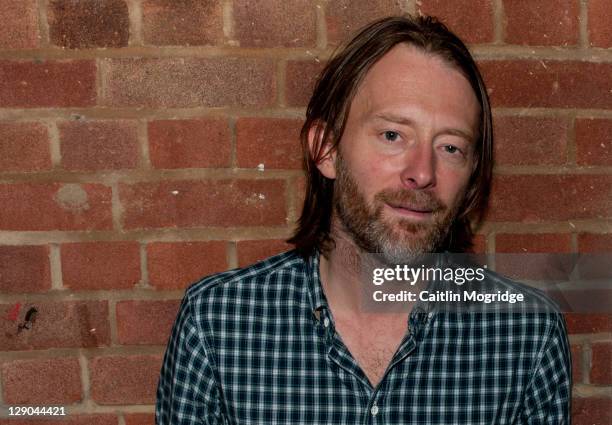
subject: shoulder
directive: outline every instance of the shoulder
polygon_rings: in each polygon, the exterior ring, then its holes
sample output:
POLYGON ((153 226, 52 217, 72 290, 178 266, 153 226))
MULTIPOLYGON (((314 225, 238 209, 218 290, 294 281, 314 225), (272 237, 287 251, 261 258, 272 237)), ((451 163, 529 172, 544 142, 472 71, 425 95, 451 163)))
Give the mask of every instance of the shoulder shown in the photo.
MULTIPOLYGON (((541 348, 550 344, 551 340, 558 342, 567 338, 567 331, 564 317, 560 305, 550 296, 555 294, 548 289, 544 290, 529 284, 512 279, 490 270, 485 270, 485 280, 479 284, 478 292, 485 292, 491 294, 511 294, 515 296, 515 300, 520 297, 520 302, 510 303, 506 301, 491 305, 479 303, 476 309, 482 312, 494 313, 496 318, 504 320, 509 332, 511 330, 538 342, 541 348)), ((473 289, 475 285, 470 285, 473 289)))
POLYGON ((229 303, 240 304, 256 298, 260 300, 264 299, 275 293, 303 287, 302 282, 307 272, 308 262, 293 250, 273 256, 247 267, 235 269, 211 275, 203 278, 189 286, 184 296, 191 306, 192 311, 196 314, 216 305, 223 306, 229 303))

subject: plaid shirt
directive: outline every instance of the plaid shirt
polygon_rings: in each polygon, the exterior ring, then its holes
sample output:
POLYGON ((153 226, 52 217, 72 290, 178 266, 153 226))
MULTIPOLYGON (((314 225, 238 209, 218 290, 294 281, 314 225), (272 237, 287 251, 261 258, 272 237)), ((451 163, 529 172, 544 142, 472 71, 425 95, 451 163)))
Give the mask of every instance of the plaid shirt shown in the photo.
POLYGON ((569 424, 571 368, 566 330, 562 315, 556 310, 520 314, 509 312, 455 312, 430 309, 421 305, 414 307, 408 321, 409 329, 379 384, 373 387, 338 335, 319 280, 318 254, 305 261, 292 251, 268 259, 248 268, 229 271, 206 278, 188 288, 175 322, 164 359, 157 392, 156 417, 157 425, 236 424, 329 424, 569 424))

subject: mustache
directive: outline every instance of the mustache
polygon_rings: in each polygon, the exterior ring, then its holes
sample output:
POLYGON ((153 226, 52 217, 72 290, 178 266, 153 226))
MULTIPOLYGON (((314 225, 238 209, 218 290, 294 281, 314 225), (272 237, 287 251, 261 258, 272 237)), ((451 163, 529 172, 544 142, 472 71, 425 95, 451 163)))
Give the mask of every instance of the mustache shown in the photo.
POLYGON ((424 211, 439 212, 447 209, 446 205, 433 194, 429 192, 408 190, 392 190, 388 189, 382 191, 375 195, 374 200, 386 203, 394 207, 398 207, 420 211, 424 211))

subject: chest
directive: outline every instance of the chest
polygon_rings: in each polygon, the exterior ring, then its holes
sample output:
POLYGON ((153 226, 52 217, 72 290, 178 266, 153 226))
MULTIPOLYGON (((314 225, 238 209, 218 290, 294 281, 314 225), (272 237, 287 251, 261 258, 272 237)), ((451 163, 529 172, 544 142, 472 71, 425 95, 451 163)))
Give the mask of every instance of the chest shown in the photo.
POLYGON ((368 378, 372 386, 376 386, 381 380, 407 330, 405 319, 382 321, 375 323, 358 323, 349 320, 337 319, 336 324, 336 331, 355 360, 368 378))
POLYGON ((358 323, 344 320, 336 315, 333 322, 336 333, 349 352, 339 349, 334 338, 328 338, 325 326, 314 327, 311 323, 286 322, 270 316, 252 324, 252 332, 229 332, 217 347, 219 380, 230 423, 243 424, 287 423, 309 425, 370 423, 415 424, 419 423, 496 425, 514 423, 526 386, 531 378, 532 363, 540 349, 540 344, 525 345, 524 341, 539 341, 543 338, 534 326, 527 327, 531 334, 507 333, 517 327, 486 326, 481 320, 460 324, 438 320, 432 323, 417 344, 384 375, 406 332, 406 321, 379 323, 358 323), (357 365, 375 387, 384 379, 377 392, 367 388, 354 371, 357 365), (378 407, 376 417, 371 416, 374 401, 378 407))

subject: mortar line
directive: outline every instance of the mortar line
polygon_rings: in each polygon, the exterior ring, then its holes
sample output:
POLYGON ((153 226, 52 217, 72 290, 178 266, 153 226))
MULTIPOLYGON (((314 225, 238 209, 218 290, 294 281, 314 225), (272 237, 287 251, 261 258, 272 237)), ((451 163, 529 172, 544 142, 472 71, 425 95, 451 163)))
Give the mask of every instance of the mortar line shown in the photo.
POLYGON ((120 232, 123 232, 122 220, 123 210, 120 200, 118 182, 114 181, 110 183, 111 191, 111 210, 113 226, 113 230, 120 232))
POLYGON ((222 16, 224 40, 225 44, 229 46, 239 46, 239 42, 234 38, 234 28, 233 5, 231 0, 224 0, 222 6, 222 16))
MULTIPOLYGON (((20 50, 12 49, 0 49, 0 58, 12 60, 89 59, 107 59, 118 58, 125 59, 144 58, 161 59, 186 58, 224 58, 231 57, 268 59, 266 58, 305 60, 312 56, 313 47, 280 47, 276 48, 258 47, 241 47, 230 45, 226 46, 130 46, 119 48, 102 48, 62 49, 51 47, 45 48, 20 50)), ((528 46, 500 44, 472 45, 470 49, 477 59, 489 58, 500 59, 552 60, 565 61, 572 60, 590 62, 608 63, 612 62, 612 50, 604 48, 592 48, 586 49, 573 46, 560 47, 542 46, 528 46)), ((329 46, 318 50, 318 56, 325 60, 332 56, 335 49, 329 46)))
POLYGON ((52 168, 55 169, 61 168, 61 140, 57 123, 57 120, 49 120, 45 122, 48 133, 49 141, 49 145, 52 168))
POLYGON ((142 6, 140 0, 128 0, 127 4, 128 8, 129 26, 129 33, 128 46, 140 46, 144 45, 144 39, 142 21, 142 6))
POLYGON ((494 39, 493 40, 494 44, 504 44, 505 34, 505 13, 503 5, 503 0, 493 0, 492 4, 493 12, 494 39))
POLYGON ((279 108, 284 108, 286 104, 286 73, 287 61, 279 60, 276 65, 276 102, 279 108))
POLYGON ((327 30, 326 17, 326 7, 324 7, 328 4, 320 0, 316 0, 314 3, 315 9, 315 20, 316 42, 316 48, 322 50, 326 48, 328 44, 327 30))
POLYGON ((40 45, 43 47, 50 47, 50 35, 48 17, 48 4, 47 0, 37 0, 36 4, 38 15, 38 26, 40 38, 40 45))
POLYGON ((587 342, 584 346, 582 352, 582 367, 583 383, 590 384, 590 373, 592 358, 592 352, 591 343, 587 342))
POLYGON ((105 98, 107 89, 106 82, 106 59, 98 58, 95 59, 96 73, 95 72, 96 79, 95 83, 96 85, 96 105, 102 104, 105 98))
POLYGON ((139 142, 140 148, 140 167, 146 169, 153 169, 151 162, 150 155, 149 143, 148 130, 149 120, 145 118, 145 119, 138 121, 137 136, 139 142))
POLYGON ((49 259, 50 263, 51 283, 51 288, 55 290, 60 290, 64 289, 63 282, 62 270, 61 259, 61 249, 60 244, 56 243, 50 243, 49 246, 49 259))
POLYGON ((83 395, 82 401, 86 402, 90 401, 90 397, 91 385, 89 372, 88 361, 81 349, 78 349, 78 361, 80 366, 81 372, 82 395, 83 395))
POLYGON ((141 241, 139 246, 140 254, 140 262, 141 280, 138 286, 139 288, 148 289, 154 289, 150 284, 149 280, 148 269, 147 243, 141 241))
POLYGON ((405 0, 403 5, 406 13, 413 15, 416 15, 417 11, 416 0, 405 0))
POLYGON ((590 45, 589 37, 588 32, 588 5, 587 0, 580 0, 579 7, 579 23, 578 21, 579 29, 579 47, 583 49, 589 49, 590 45))
POLYGON ((237 246, 237 242, 235 241, 228 241, 226 245, 226 254, 227 264, 230 270, 231 269, 239 267, 238 258, 237 246))
POLYGON ((116 314, 116 304, 118 301, 113 299, 109 299, 108 302, 109 315, 110 337, 110 342, 111 346, 115 346, 119 345, 118 340, 118 334, 116 314))

